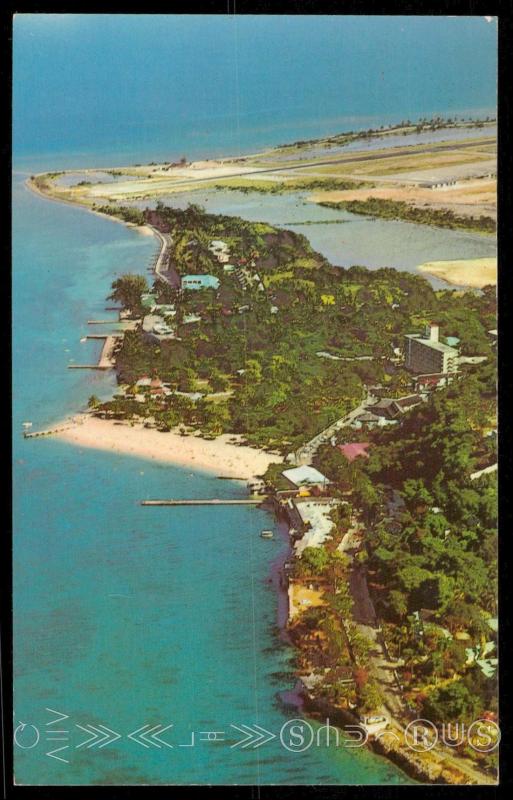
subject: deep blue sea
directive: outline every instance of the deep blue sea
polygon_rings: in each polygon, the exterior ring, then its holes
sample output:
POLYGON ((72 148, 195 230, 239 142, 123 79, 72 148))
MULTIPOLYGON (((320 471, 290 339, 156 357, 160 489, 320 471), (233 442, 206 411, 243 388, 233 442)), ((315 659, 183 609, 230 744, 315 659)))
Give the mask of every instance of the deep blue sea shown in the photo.
POLYGON ((285 16, 33 15, 19 14, 14 19, 14 147, 18 159, 40 156, 55 167, 118 164, 137 161, 233 155, 276 144, 349 130, 359 130, 435 114, 469 116, 496 114, 497 25, 482 17, 366 16, 285 16))
POLYGON ((31 195, 22 183, 31 171, 244 152, 280 142, 440 113, 470 116, 495 113, 496 27, 480 18, 245 18, 16 15, 14 45, 13 319, 14 327, 14 563, 15 775, 20 784, 301 784, 408 783, 403 773, 366 750, 314 746, 301 753, 289 753, 276 738, 257 749, 230 746, 243 736, 231 725, 260 725, 274 735, 299 712, 286 701, 292 688, 291 651, 278 630, 279 593, 271 580, 273 563, 287 554, 286 539, 261 540, 259 530, 277 525, 265 511, 243 508, 141 508, 139 500, 149 497, 240 496, 245 491, 240 484, 116 454, 81 449, 52 439, 24 440, 20 433, 23 420, 41 428, 83 408, 90 394, 109 396, 114 379, 101 373, 67 369, 68 365, 95 359, 95 345, 81 342, 89 318, 105 317, 105 298, 116 273, 143 270, 156 247, 155 241, 112 221, 31 195), (160 732, 170 747, 138 743, 136 730, 160 732), (122 737, 102 747, 94 736, 106 728, 122 737))

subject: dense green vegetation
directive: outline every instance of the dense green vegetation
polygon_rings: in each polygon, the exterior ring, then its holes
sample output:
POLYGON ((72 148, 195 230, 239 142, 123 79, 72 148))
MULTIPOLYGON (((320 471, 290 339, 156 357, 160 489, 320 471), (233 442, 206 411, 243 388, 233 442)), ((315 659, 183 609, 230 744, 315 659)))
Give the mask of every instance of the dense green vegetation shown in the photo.
POLYGON ((290 192, 321 190, 325 191, 334 190, 351 190, 363 187, 372 188, 375 184, 371 182, 366 182, 325 177, 325 179, 319 178, 274 181, 239 179, 216 184, 213 188, 237 191, 244 193, 258 192, 264 194, 282 194, 290 192))
POLYGON ((143 225, 145 222, 143 212, 136 208, 128 206, 117 206, 105 205, 99 206, 93 203, 93 209, 101 213, 107 214, 111 216, 115 216, 124 221, 130 223, 137 225, 143 225))
POLYGON ((320 450, 316 464, 342 489, 352 487, 352 503, 363 512, 366 523, 366 567, 375 609, 383 624, 390 653, 401 660, 399 670, 406 698, 417 712, 436 724, 456 720, 470 722, 484 712, 496 712, 496 678, 492 664, 488 676, 477 661, 485 657, 496 658, 496 634, 490 621, 497 617, 497 487, 494 473, 471 481, 471 472, 496 461, 496 436, 490 434, 495 419, 495 370, 492 362, 475 367, 448 387, 433 394, 429 400, 410 411, 399 427, 366 435, 371 440, 370 457, 349 463, 330 446, 320 450))
MULTIPOLYGON (((495 388, 495 355, 489 330, 496 328, 496 298, 493 286, 478 292, 435 291, 423 277, 391 269, 335 268, 311 248, 306 237, 268 225, 205 212, 197 205, 181 210, 162 206, 142 212, 144 220, 171 234, 170 266, 178 273, 207 273, 219 277, 219 289, 179 292, 158 280, 154 286, 155 301, 174 304, 175 338, 159 340, 138 329, 126 333, 115 364, 123 390, 106 404, 93 397, 89 403, 96 414, 142 419, 164 431, 179 426, 185 435, 191 427, 210 437, 223 432, 239 433, 252 443, 287 454, 357 405, 370 385, 379 384, 382 397, 410 394, 411 377, 394 354, 406 332, 421 332, 428 321, 437 319, 443 336, 458 336, 462 354, 487 356, 486 362, 462 369, 457 380, 405 414, 399 426, 365 432, 370 457, 350 463, 332 443, 319 448, 314 464, 331 479, 330 493, 347 501, 333 512, 336 534, 324 548, 306 551, 294 569, 296 579, 322 587, 325 604, 302 613, 293 633, 302 641, 300 659, 326 677, 318 690, 335 703, 355 704, 360 711, 371 711, 381 704, 380 684, 369 657, 371 645, 352 620, 348 587, 349 565, 335 548, 356 517, 365 524, 365 542, 354 563, 366 573, 373 601, 411 709, 437 722, 495 711, 495 676, 486 677, 477 661, 496 638, 488 620, 496 616, 496 489, 494 475, 471 481, 470 474, 495 460, 495 388), (225 242, 234 271, 227 272, 211 250, 214 239, 225 242), (371 361, 326 360, 325 353, 342 358, 371 355, 371 361)), ((145 280, 124 275, 113 284, 113 297, 138 314, 145 280)), ((280 475, 282 465, 271 465, 265 478, 277 489, 289 487, 280 475)), ((338 441, 360 441, 363 433, 344 427, 338 441)))
POLYGON ((492 218, 482 215, 476 218, 472 216, 459 216, 449 209, 436 209, 420 208, 401 201, 371 197, 365 200, 341 201, 337 202, 325 201, 319 204, 326 207, 345 210, 351 213, 393 220, 399 220, 445 228, 469 230, 485 233, 496 233, 496 223, 492 218))
POLYGON ((107 299, 112 300, 119 303, 133 314, 138 314, 142 313, 142 308, 141 297, 149 288, 146 280, 144 276, 126 274, 115 280, 112 284, 112 292, 107 299))
POLYGON ((295 577, 305 583, 322 587, 324 605, 307 609, 291 629, 292 638, 300 644, 299 667, 309 673, 313 668, 316 674, 322 676, 316 687, 316 695, 338 706, 358 708, 362 714, 375 711, 384 702, 377 677, 369 667, 369 656, 373 644, 352 619, 353 603, 349 589, 350 563, 347 557, 337 551, 311 547, 304 550, 301 560, 296 562, 295 577))
MULTIPOLYGON (((145 220, 172 234, 170 261, 178 273, 211 273, 220 279, 220 288, 179 294, 159 281, 155 286, 158 301, 176 303, 176 338, 157 342, 139 330, 126 335, 117 358, 119 380, 130 386, 143 376, 157 376, 173 390, 213 393, 212 375, 221 375, 228 393, 215 404, 191 403, 186 422, 200 428, 211 427, 209 414, 216 414, 216 429, 243 433, 250 442, 287 453, 353 408, 365 396, 365 384, 382 383, 386 390, 408 392, 412 378, 398 365, 386 364, 406 332, 420 331, 431 318, 439 320, 444 334, 459 336, 463 353, 491 355, 490 338, 486 331, 494 326, 493 292, 460 295, 450 291, 435 293, 425 278, 387 268, 371 272, 361 267, 334 268, 312 249, 304 236, 262 223, 252 223, 238 218, 205 213, 201 208, 172 209, 159 205, 155 211, 142 212, 145 220), (228 273, 208 248, 218 238, 227 243, 231 263, 244 272, 248 279, 242 284, 237 273, 228 273), (372 361, 334 361, 318 356, 324 352, 347 359, 370 354, 372 361)), ((127 400, 105 405, 105 412, 161 418, 164 411, 171 420, 176 409, 176 397, 171 395, 141 404, 127 400)), ((129 301, 118 292, 126 290, 126 276, 113 286, 116 298, 133 309, 137 306, 137 291, 144 291, 143 283, 129 301)))

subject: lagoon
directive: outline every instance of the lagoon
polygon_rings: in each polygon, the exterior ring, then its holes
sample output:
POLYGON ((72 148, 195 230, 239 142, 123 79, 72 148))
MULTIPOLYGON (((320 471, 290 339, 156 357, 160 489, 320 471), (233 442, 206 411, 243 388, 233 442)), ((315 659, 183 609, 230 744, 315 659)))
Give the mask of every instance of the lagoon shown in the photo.
MULTIPOLYGON (((496 237, 461 231, 437 228, 398 221, 375 219, 321 206, 307 200, 308 192, 294 192, 279 194, 246 193, 238 191, 209 189, 178 193, 160 199, 165 203, 182 208, 191 203, 199 203, 209 212, 240 216, 251 221, 261 221, 288 228, 307 237, 314 248, 336 266, 348 267, 358 265, 373 269, 390 267, 418 274, 417 267, 429 260, 441 261, 496 256, 496 237), (327 221, 341 224, 322 224, 327 221)), ((424 274, 434 288, 448 288, 448 283, 424 274)), ((135 205, 142 208, 153 203, 139 200, 135 205)))

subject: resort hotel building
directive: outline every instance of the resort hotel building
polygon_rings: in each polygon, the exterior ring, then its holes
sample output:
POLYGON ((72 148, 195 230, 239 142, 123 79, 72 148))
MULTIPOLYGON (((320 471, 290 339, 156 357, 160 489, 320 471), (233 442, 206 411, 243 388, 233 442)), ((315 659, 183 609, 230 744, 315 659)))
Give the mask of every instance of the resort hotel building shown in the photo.
POLYGON ((458 351, 453 347, 439 341, 439 327, 436 323, 427 324, 424 334, 406 334, 404 352, 406 368, 417 374, 452 373, 457 372, 458 366, 458 351))

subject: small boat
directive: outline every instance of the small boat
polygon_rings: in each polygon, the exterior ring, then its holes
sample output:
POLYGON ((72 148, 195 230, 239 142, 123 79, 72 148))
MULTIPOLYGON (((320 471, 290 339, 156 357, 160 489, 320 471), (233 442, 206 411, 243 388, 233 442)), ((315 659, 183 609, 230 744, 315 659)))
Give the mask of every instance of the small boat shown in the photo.
POLYGON ((87 336, 86 338, 85 336, 81 338, 80 341, 82 343, 86 342, 87 340, 87 336))
POLYGON ((28 429, 32 427, 32 422, 27 421, 22 423, 23 428, 28 429))
POLYGON ((260 534, 260 535, 262 538, 271 539, 274 537, 274 534, 272 530, 262 530, 260 534))

